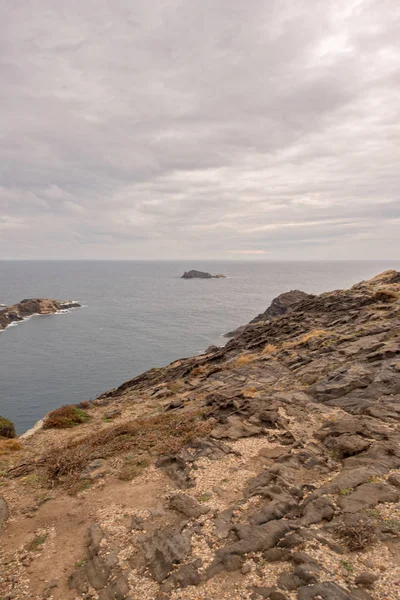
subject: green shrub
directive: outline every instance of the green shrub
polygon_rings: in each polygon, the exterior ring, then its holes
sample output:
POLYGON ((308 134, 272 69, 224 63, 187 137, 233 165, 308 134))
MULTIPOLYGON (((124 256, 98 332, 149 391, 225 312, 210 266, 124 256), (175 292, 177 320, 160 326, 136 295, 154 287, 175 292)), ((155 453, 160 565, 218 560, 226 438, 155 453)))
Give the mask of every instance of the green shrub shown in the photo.
POLYGON ((45 419, 43 427, 44 429, 57 428, 70 428, 86 422, 90 420, 90 416, 83 410, 73 405, 66 405, 49 413, 45 419))
POLYGON ((11 438, 15 438, 16 436, 15 428, 13 423, 9 420, 4 417, 0 416, 0 437, 11 438))

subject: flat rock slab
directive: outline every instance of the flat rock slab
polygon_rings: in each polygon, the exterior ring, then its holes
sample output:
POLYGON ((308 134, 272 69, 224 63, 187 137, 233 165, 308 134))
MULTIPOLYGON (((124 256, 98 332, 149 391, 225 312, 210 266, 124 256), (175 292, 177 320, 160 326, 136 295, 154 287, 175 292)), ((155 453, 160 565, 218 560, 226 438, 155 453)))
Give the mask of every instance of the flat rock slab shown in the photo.
POLYGON ((396 502, 399 500, 400 494, 398 490, 384 483, 368 483, 361 485, 353 492, 348 495, 341 496, 337 502, 338 506, 345 512, 350 513, 355 513, 374 506, 379 503, 390 502, 396 502))

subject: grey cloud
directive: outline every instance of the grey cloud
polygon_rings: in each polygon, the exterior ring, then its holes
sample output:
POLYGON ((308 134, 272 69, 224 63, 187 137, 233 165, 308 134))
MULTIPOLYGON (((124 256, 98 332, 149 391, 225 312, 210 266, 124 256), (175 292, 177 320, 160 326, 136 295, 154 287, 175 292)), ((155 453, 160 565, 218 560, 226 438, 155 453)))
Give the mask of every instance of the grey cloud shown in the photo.
POLYGON ((397 230, 399 215, 400 110, 397 91, 400 78, 400 7, 397 0, 305 0, 295 3, 288 0, 191 0, 144 1, 116 0, 110 3, 87 0, 25 2, 18 0, 3 2, 0 11, 0 253, 2 257, 117 258, 232 257, 233 253, 255 252, 273 258, 341 258, 387 258, 400 249, 397 230))

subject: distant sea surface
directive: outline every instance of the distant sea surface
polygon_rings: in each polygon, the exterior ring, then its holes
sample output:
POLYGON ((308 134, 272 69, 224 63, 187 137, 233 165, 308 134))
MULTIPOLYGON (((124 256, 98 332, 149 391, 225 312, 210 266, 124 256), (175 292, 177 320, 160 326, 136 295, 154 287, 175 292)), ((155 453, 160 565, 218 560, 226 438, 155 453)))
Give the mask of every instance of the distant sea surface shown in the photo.
POLYGON ((131 261, 0 261, 0 302, 9 305, 31 296, 80 301, 85 307, 65 314, 34 317, 0 333, 0 414, 14 421, 19 433, 24 432, 49 411, 61 405, 94 398, 101 393, 153 367, 163 366, 176 359, 202 352, 211 344, 221 345, 226 342, 222 334, 246 323, 268 306, 275 296, 292 289, 300 289, 313 294, 350 286, 390 268, 400 270, 400 261, 352 262, 307 262, 131 261), (226 275, 226 279, 184 280, 179 277, 191 268, 226 275))

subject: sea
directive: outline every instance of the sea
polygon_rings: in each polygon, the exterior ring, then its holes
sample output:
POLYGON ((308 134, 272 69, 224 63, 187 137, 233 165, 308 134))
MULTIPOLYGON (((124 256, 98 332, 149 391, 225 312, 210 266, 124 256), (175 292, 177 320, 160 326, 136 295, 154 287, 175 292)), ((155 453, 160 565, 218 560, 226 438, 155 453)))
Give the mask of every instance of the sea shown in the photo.
POLYGON ((62 405, 96 398, 100 394, 151 368, 163 366, 177 359, 201 353, 211 344, 222 345, 227 342, 223 334, 247 322, 268 307, 275 296, 295 288, 314 294, 350 286, 388 269, 400 270, 400 261, 311 261, 307 262, 241 261, 83 261, 0 261, 0 303, 10 305, 25 298, 36 297, 79 301, 84 307, 60 314, 34 317, 0 332, 0 414, 14 421, 18 433, 22 433, 31 427, 49 411, 62 405), (192 269, 225 274, 225 279, 180 279, 183 272, 192 269))

